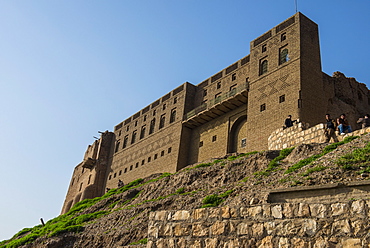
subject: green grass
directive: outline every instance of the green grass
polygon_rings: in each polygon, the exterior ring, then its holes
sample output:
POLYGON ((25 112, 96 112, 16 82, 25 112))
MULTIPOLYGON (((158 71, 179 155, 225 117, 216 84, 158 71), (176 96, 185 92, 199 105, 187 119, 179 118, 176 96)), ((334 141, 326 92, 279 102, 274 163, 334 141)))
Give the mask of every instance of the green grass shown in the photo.
POLYGON ((322 171, 328 168, 328 167, 320 165, 318 165, 312 168, 307 169, 306 172, 302 173, 301 175, 305 177, 306 177, 311 174, 311 173, 316 172, 322 171))
POLYGON ((200 207, 203 208, 212 207, 216 207, 224 201, 233 191, 234 190, 229 190, 225 192, 218 195, 218 194, 209 195, 204 198, 202 202, 204 204, 200 207))
POLYGON ((147 244, 148 241, 147 238, 146 238, 139 240, 140 241, 130 243, 129 245, 136 245, 143 244, 147 244))
POLYGON ((254 151, 247 153, 243 153, 237 156, 230 156, 226 159, 230 161, 231 161, 244 157, 254 154, 258 153, 258 151, 254 151))
POLYGON ((364 148, 360 148, 356 149, 350 153, 344 155, 339 158, 336 162, 336 164, 345 170, 352 170, 360 168, 358 167, 363 167, 365 168, 360 171, 360 173, 366 172, 370 172, 370 143, 368 143, 364 148))
POLYGON ((279 165, 281 160, 285 159, 289 154, 293 151, 294 147, 290 147, 292 148, 287 148, 280 151, 279 156, 278 156, 272 160, 271 160, 266 169, 261 171, 257 172, 254 173, 255 176, 269 176, 271 172, 275 170, 279 165))
POLYGON ((317 154, 302 160, 301 160, 297 163, 289 167, 284 173, 287 174, 294 172, 311 163, 321 157, 334 150, 341 145, 348 143, 355 139, 359 137, 360 136, 348 136, 350 137, 346 137, 343 141, 331 144, 325 147, 320 154, 317 154))

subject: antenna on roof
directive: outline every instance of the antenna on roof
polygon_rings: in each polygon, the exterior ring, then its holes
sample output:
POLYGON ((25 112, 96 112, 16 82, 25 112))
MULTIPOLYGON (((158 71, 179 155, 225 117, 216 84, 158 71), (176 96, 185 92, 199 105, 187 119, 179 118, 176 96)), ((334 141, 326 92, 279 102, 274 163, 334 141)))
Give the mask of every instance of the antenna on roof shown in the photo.
POLYGON ((298 12, 297 1, 298 0, 294 0, 295 4, 295 12, 297 13, 298 12))

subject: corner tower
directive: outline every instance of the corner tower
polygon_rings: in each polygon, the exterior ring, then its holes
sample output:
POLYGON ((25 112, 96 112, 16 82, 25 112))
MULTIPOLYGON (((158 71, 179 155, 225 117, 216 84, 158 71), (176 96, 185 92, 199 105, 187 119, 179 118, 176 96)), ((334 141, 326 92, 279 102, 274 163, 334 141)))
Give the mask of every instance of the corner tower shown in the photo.
POLYGON ((295 119, 299 119, 312 125, 319 123, 322 119, 325 111, 322 74, 318 32, 318 25, 300 13, 296 14, 267 32, 250 43, 250 70, 249 99, 247 109, 248 118, 247 127, 247 150, 261 150, 266 149, 267 139, 271 132, 283 126, 285 118, 290 114, 295 119))

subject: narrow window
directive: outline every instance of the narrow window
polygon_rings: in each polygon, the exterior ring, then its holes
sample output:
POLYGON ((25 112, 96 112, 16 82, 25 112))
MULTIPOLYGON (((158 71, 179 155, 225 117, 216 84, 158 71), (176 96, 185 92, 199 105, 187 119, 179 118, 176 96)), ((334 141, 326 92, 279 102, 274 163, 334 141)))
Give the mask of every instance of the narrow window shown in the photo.
POLYGON ((286 40, 286 33, 282 33, 284 34, 281 34, 281 42, 285 40, 286 40))
POLYGON ((236 79, 236 73, 232 74, 232 81, 235 81, 236 79))
POLYGON ((166 108, 166 104, 163 104, 163 108, 161 109, 165 110, 166 108))
POLYGON ((279 58, 279 63, 280 65, 288 61, 289 60, 288 49, 286 48, 282 49, 280 49, 279 58))
POLYGON ((221 87, 221 82, 218 82, 217 85, 217 89, 220 89, 221 87))
POLYGON ((81 183, 80 186, 79 191, 83 190, 82 189, 83 183, 81 183))
POLYGON ((164 156, 164 151, 161 151, 161 156, 164 156))
POLYGON ((111 180, 112 176, 113 175, 109 175, 109 180, 111 180))
POLYGON ((137 126, 138 122, 139 121, 135 121, 135 128, 137 126))
POLYGON ((142 126, 140 134, 140 139, 143 139, 145 136, 146 126, 144 126, 146 125, 142 126))
POLYGON ((131 171, 133 169, 133 165, 131 165, 130 168, 131 171))
POLYGON ((122 175, 122 170, 119 171, 119 176, 122 175))
POLYGON ((173 123, 176 119, 176 108, 175 108, 171 110, 170 121, 170 123, 173 123))
POLYGON ((152 134, 154 132, 155 124, 155 117, 152 121, 151 119, 150 125, 149 134, 152 134))
POLYGON ((199 147, 202 147, 203 145, 203 141, 200 141, 199 143, 199 147))
POLYGON ((268 62, 265 58, 265 60, 261 61, 260 66, 260 75, 262 75, 268 72, 268 62))
POLYGON ((164 127, 165 123, 165 114, 161 115, 160 119, 159 128, 160 129, 164 127))
POLYGON ((266 109, 266 104, 265 103, 261 105, 260 106, 260 112, 267 110, 266 109))
POLYGON ((120 129, 118 136, 121 136, 121 131, 120 129))
POLYGON ((124 171, 124 173, 127 173, 127 168, 125 168, 124 171))
POLYGON ((246 147, 246 139, 245 138, 241 140, 241 147, 246 147))
POLYGON ((151 157, 148 157, 148 163, 151 162, 151 157))
POLYGON ((127 126, 126 129, 126 131, 129 131, 129 126, 127 126))
POLYGON ((267 45, 265 44, 263 45, 262 46, 262 53, 266 52, 267 50, 267 45))
POLYGON ((143 117, 144 123, 147 119, 147 115, 144 115, 144 119, 143 117))
POLYGON ((169 147, 168 149, 168 153, 171 153, 172 149, 172 147, 169 147))
POLYGON ((156 160, 158 156, 158 154, 155 154, 154 156, 154 160, 156 160))
POLYGON ((132 134, 131 144, 132 144, 136 142, 136 138, 137 132, 136 129, 132 134))
POLYGON ((153 110, 153 116, 157 115, 156 114, 156 110, 153 110))
POLYGON ((138 161, 135 165, 135 168, 138 168, 139 164, 139 163, 138 161))
POLYGON ((87 184, 90 184, 91 179, 91 175, 89 175, 88 182, 87 184))
POLYGON ((128 143, 128 136, 127 134, 124 138, 123 148, 126 148, 128 143))
POLYGON ((215 95, 215 103, 217 103, 221 102, 221 93, 219 93, 215 95))
POLYGON ((82 173, 84 173, 84 168, 85 170, 84 166, 82 169, 82 173))
POLYGON ((203 97, 206 96, 207 96, 207 89, 204 89, 203 92, 203 97))
POLYGON ((285 102, 285 95, 281 95, 279 98, 279 103, 285 102))
POLYGON ((215 136, 212 136, 212 142, 215 142, 217 139, 217 135, 213 135, 215 136))
POLYGON ((176 96, 173 100, 173 103, 176 104, 177 102, 177 98, 176 96))
POLYGON ((116 178, 117 172, 116 174, 115 172, 113 177, 116 178))
POLYGON ((118 152, 120 144, 120 140, 117 140, 115 150, 115 152, 118 152))
POLYGON ((144 165, 145 164, 145 160, 142 160, 141 165, 144 165))
POLYGON ((71 184, 71 186, 73 186, 75 178, 73 178, 71 184))

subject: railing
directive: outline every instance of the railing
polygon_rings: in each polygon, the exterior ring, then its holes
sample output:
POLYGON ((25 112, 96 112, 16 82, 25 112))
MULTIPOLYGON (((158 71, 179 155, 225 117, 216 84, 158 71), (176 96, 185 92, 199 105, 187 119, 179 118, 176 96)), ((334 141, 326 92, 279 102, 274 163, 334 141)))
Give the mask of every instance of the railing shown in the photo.
POLYGON ((248 84, 246 83, 244 84, 239 86, 230 90, 230 91, 223 94, 211 100, 207 103, 203 103, 203 104, 190 111, 184 115, 184 120, 187 120, 192 117, 204 111, 209 109, 215 105, 224 101, 227 99, 228 99, 239 93, 248 89, 248 84))

